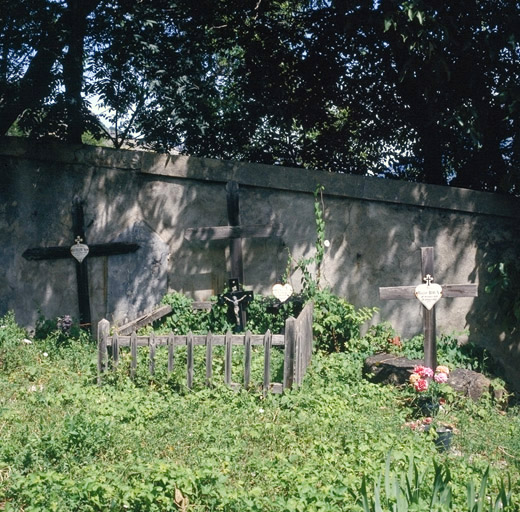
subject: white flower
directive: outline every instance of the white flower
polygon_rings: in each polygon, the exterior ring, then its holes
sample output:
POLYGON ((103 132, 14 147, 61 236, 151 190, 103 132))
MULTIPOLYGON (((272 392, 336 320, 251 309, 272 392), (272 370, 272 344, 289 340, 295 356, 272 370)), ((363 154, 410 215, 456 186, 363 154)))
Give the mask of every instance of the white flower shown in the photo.
POLYGON ((331 246, 329 245, 331 245, 329 240, 325 240, 323 243, 326 248, 327 246, 327 248, 331 246))
POLYGON ((26 338, 22 340, 23 343, 28 344, 32 344, 32 341, 26 338))
POLYGON ((43 357, 48 357, 48 353, 47 352, 43 352, 42 356, 43 354, 43 357))
POLYGON ((259 411, 260 414, 263 414, 265 412, 263 408, 260 408, 259 411))

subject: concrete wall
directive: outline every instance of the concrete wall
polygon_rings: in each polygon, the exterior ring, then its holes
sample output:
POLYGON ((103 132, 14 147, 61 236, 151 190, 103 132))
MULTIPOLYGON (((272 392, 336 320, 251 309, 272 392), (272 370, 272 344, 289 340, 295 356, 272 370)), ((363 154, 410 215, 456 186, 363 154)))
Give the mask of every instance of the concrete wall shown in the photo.
MULTIPOLYGON (((91 305, 94 323, 102 317, 121 322, 153 307, 167 290, 178 290, 201 300, 221 291, 229 276, 227 242, 188 242, 184 237, 185 228, 227 225, 225 182, 232 180, 240 182, 241 224, 280 223, 284 229, 282 238, 244 240, 245 285, 259 293, 267 293, 285 272, 289 250, 295 258, 311 254, 316 236, 313 209, 313 193, 318 183, 325 186, 326 238, 330 241, 323 267, 323 282, 357 306, 377 306, 381 309, 374 321, 389 320, 403 337, 410 337, 422 331, 420 305, 415 300, 379 301, 378 287, 421 283, 420 248, 427 245, 435 248, 436 283, 478 283, 479 298, 442 299, 437 308, 438 333, 468 333, 471 340, 491 348, 513 375, 520 362, 520 343, 514 326, 508 327, 493 298, 483 291, 489 276, 486 268, 507 254, 519 257, 520 203, 517 199, 467 190, 261 165, 92 147, 33 143, 22 139, 0 138, 0 314, 13 309, 21 325, 34 325, 39 309, 47 317, 69 314, 77 317, 76 279, 73 260, 28 261, 21 257, 26 248, 72 244, 71 204, 76 195, 84 201, 86 232, 89 244, 114 241, 135 241, 142 247, 134 254, 89 259, 91 305)), ((295 273, 291 283, 298 289, 300 277, 295 273)))

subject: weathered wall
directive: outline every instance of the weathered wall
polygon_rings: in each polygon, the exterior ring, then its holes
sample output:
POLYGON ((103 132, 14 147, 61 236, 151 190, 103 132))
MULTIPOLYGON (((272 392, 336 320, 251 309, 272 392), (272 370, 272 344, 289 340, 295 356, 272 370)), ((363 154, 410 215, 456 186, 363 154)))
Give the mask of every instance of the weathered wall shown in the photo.
MULTIPOLYGON (((268 293, 286 269, 288 249, 295 258, 311 254, 316 236, 313 213, 313 193, 318 183, 325 186, 326 237, 331 243, 324 260, 324 282, 358 306, 377 306, 381 309, 375 320, 389 320, 404 338, 422 331, 420 305, 415 301, 379 301, 378 286, 413 285, 421 283, 420 246, 435 247, 436 283, 479 283, 479 298, 442 299, 437 308, 438 333, 468 332, 471 340, 489 347, 513 373, 520 363, 520 345, 517 331, 507 329, 492 298, 483 291, 488 278, 487 267, 508 252, 518 257, 520 202, 513 198, 458 189, 260 165, 90 147, 32 143, 21 139, 0 138, 0 315, 12 308, 21 324, 34 325, 39 309, 47 317, 68 314, 77 315, 76 280, 73 260, 27 262, 21 255, 29 247, 72 244, 71 204, 75 195, 84 200, 86 232, 89 244, 113 241, 135 241, 142 246, 135 254, 89 259, 91 302, 94 322, 105 316, 116 322, 132 317, 156 304, 167 290, 180 290, 202 300, 220 291, 228 278, 226 242, 200 243, 185 240, 185 228, 227 225, 225 183, 231 179, 240 182, 242 224, 280 223, 284 229, 282 238, 244 241, 245 284, 256 292, 268 293)), ((291 282, 297 289, 300 278, 295 274, 291 282)))

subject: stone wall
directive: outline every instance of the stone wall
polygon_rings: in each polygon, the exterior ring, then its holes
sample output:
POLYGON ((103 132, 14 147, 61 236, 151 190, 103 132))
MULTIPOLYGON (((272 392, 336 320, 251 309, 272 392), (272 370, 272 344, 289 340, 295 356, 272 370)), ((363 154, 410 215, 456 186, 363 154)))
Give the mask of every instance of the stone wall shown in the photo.
MULTIPOLYGON (((504 364, 512 376, 520 363, 520 341, 514 327, 508 327, 494 299, 483 290, 490 277, 486 267, 508 255, 519 257, 520 200, 475 191, 271 166, 93 147, 30 142, 10 137, 0 140, 0 315, 13 309, 20 324, 33 326, 40 311, 46 318, 66 314, 78 317, 74 260, 28 261, 21 256, 26 249, 39 246, 72 245, 71 205, 76 195, 84 202, 86 234, 89 244, 116 241, 134 241, 141 247, 132 255, 89 258, 89 281, 93 323, 104 317, 119 323, 153 307, 167 290, 182 291, 201 301, 222 290, 228 278, 229 256, 226 241, 194 242, 184 238, 186 228, 227 225, 225 182, 235 180, 240 184, 241 224, 279 223, 284 227, 282 236, 275 239, 252 239, 243 241, 245 285, 256 292, 266 294, 285 272, 289 251, 295 259, 312 253, 316 236, 313 209, 313 193, 319 183, 324 186, 326 237, 330 242, 323 265, 323 283, 358 306, 377 306, 381 309, 373 321, 388 320, 403 337, 410 337, 422 331, 420 306, 416 300, 379 301, 379 286, 414 285, 421 283, 420 247, 433 245, 435 252, 436 283, 478 283, 479 298, 442 299, 437 306, 437 333, 456 333, 489 348, 504 364)), ((296 273, 290 281, 298 289, 299 277, 296 273)))

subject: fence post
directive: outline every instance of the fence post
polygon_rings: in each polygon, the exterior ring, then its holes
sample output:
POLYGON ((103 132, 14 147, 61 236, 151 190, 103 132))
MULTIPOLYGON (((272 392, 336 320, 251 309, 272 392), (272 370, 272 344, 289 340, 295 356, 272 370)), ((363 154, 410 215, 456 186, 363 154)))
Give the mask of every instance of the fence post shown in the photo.
POLYGON ((285 323, 285 338, 284 361, 284 365, 283 390, 292 388, 294 380, 294 362, 296 338, 296 319, 293 317, 289 317, 285 323))
POLYGON ((98 340, 98 376, 97 381, 98 385, 101 385, 101 375, 105 372, 106 368, 106 361, 108 356, 107 351, 107 345, 109 332, 110 328, 110 324, 108 320, 102 319, 98 324, 97 338, 98 340))

